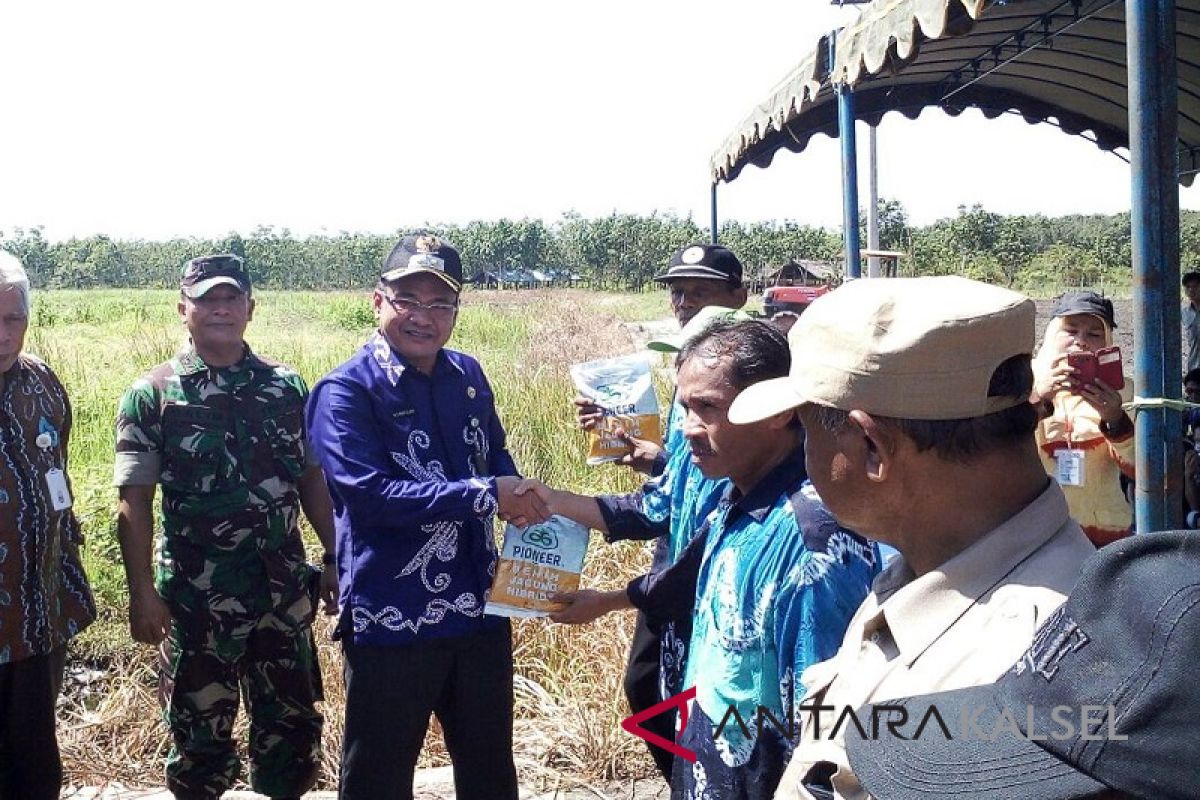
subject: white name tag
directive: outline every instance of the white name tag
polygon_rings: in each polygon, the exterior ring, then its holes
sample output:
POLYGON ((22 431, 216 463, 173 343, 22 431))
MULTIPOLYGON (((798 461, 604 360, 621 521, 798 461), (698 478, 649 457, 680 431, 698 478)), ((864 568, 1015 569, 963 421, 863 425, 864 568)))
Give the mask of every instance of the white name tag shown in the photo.
POLYGON ((1085 482, 1084 455, 1083 451, 1066 449, 1057 451, 1055 455, 1057 468, 1056 473, 1056 481, 1063 486, 1083 486, 1085 482))
POLYGON ((66 480, 64 472, 58 469, 50 469, 44 474, 53 509, 57 511, 68 509, 72 506, 72 501, 66 480))

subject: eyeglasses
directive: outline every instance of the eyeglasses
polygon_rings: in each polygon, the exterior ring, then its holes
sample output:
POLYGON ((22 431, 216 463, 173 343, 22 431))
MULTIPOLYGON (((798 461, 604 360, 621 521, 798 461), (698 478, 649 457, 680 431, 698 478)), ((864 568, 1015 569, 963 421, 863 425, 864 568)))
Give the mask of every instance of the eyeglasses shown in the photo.
POLYGON ((409 298, 398 298, 383 294, 384 298, 396 312, 404 314, 412 314, 419 310, 427 311, 431 317, 443 319, 450 317, 458 308, 458 303, 436 302, 426 304, 409 298))

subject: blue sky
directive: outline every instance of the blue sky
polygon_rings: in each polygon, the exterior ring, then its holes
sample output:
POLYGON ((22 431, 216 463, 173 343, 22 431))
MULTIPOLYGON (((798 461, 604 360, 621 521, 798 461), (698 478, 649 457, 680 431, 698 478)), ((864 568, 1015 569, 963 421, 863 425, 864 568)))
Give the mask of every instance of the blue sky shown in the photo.
MULTIPOLYGON (((543 2, 277 2, 63 2, 42 0, 0 6, 0 97, 5 105, 0 128, 0 231, 42 224, 53 239, 97 233, 144 238, 248 232, 260 223, 288 227, 296 232, 389 231, 406 224, 529 216, 553 220, 569 209, 588 215, 673 211, 707 223, 708 159, 729 131, 810 48, 816 37, 855 14, 814 0, 543 2)), ((1114 213, 1129 207, 1129 168, 1124 162, 1050 126, 1029 126, 1018 118, 987 121, 971 111, 955 120, 932 110, 914 122, 892 115, 880 126, 880 193, 902 201, 916 223, 928 223, 972 202, 1003 213, 1114 213)), ((831 227, 840 223, 839 151, 835 141, 819 137, 803 154, 782 153, 768 170, 749 169, 721 191, 721 216, 746 220, 788 218, 831 227)), ((1200 187, 1181 194, 1184 208, 1200 208, 1200 187)))

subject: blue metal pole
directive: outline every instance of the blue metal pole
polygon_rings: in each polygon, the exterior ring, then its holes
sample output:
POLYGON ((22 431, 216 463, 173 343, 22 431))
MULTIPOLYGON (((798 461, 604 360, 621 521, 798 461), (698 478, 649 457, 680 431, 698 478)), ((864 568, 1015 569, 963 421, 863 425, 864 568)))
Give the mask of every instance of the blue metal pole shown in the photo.
MULTIPOLYGON (((861 274, 857 161, 855 125, 855 107, 853 90, 848 84, 834 83, 838 99, 839 138, 841 142, 843 185, 843 215, 845 262, 845 274, 847 278, 859 278, 861 274)), ((837 79, 832 73, 835 62, 836 42, 836 30, 830 36, 829 56, 831 80, 837 79)))
MULTIPOLYGON (((1135 326, 1138 337, 1134 371, 1136 393, 1145 397, 1181 397, 1181 340, 1179 286, 1179 222, 1175 10, 1173 0, 1126 0, 1126 14, 1130 140, 1132 187, 1131 214, 1135 326)), ((1136 514, 1139 533, 1180 527, 1182 466, 1180 412, 1148 409, 1136 415, 1136 514)))
POLYGON ((711 212, 710 223, 710 228, 711 244, 718 244, 718 221, 717 198, 717 189, 718 185, 715 181, 711 186, 711 195, 710 208, 711 212))

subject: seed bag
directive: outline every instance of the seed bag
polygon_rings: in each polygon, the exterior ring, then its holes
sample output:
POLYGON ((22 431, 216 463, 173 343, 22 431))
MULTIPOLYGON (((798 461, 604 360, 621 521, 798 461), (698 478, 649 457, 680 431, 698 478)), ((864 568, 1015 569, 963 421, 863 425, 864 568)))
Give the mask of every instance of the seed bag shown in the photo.
POLYGON ((577 591, 588 543, 589 529, 573 521, 556 515, 542 523, 519 528, 511 524, 506 525, 503 544, 485 613, 498 616, 519 617, 539 617, 560 610, 564 606, 548 599, 553 593, 577 591))
POLYGON ((594 465, 615 461, 631 452, 632 447, 615 435, 616 429, 622 429, 631 436, 661 444, 662 438, 658 404, 653 386, 651 365, 645 353, 577 364, 570 367, 572 377, 579 391, 602 409, 604 416, 600 423, 589 432, 589 449, 587 464, 594 465))

